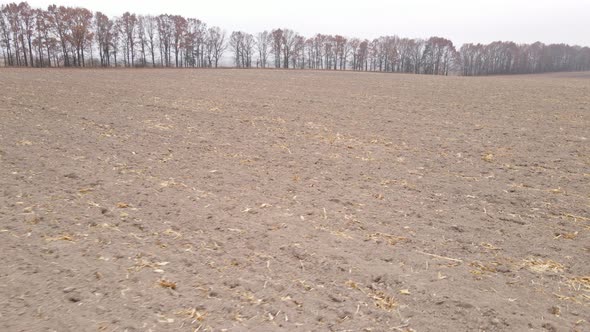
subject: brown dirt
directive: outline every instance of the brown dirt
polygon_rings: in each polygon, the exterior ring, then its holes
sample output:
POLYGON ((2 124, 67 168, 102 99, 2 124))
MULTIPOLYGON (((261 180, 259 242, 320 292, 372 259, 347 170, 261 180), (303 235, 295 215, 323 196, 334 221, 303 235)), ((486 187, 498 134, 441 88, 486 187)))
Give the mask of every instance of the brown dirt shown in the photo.
POLYGON ((345 331, 590 331, 590 93, 589 74, 475 78, 297 71, 181 70, 0 70, 0 251, 0 331, 167 331, 324 330, 345 331))

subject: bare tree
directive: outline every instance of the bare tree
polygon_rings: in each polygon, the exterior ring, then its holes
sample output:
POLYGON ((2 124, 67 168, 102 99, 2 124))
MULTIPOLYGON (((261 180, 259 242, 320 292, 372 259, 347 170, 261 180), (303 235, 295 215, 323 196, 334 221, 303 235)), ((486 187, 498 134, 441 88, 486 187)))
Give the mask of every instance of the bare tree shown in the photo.
POLYGON ((200 67, 201 55, 202 50, 201 45, 203 41, 202 33, 203 25, 204 25, 200 20, 193 18, 188 18, 186 21, 186 29, 184 33, 184 37, 182 41, 184 56, 184 65, 192 67, 200 67))
MULTIPOLYGON (((26 36, 28 47, 29 64, 32 68, 34 66, 32 42, 34 29, 35 17, 33 9, 29 5, 29 4, 25 2, 21 2, 18 6, 23 25, 23 31, 24 29, 23 35, 26 36)), ((25 55, 26 60, 27 55, 25 55)))
POLYGON ((268 58, 270 46, 272 42, 272 38, 271 34, 267 31, 260 32, 256 36, 256 46, 258 53, 258 63, 261 68, 266 68, 268 62, 268 58))
POLYGON ((173 28, 174 30, 172 19, 169 15, 161 15, 157 17, 158 34, 159 38, 160 51, 161 65, 168 67, 171 65, 170 57, 172 42, 172 37, 174 33, 173 28))
POLYGON ((297 39, 297 34, 292 30, 288 29, 284 29, 282 35, 282 40, 283 62, 283 68, 289 68, 289 61, 291 53, 294 47, 295 43, 297 39))
POLYGON ((272 37, 271 42, 272 40, 272 46, 271 51, 274 56, 275 64, 275 68, 280 68, 281 66, 282 49, 283 41, 283 30, 279 29, 276 29, 271 32, 272 37))
POLYGON ((0 8, 0 46, 3 52, 3 61, 5 66, 15 66, 11 47, 10 42, 12 35, 8 20, 8 8, 3 5, 0 8))
POLYGON ((99 54, 101 66, 105 67, 110 66, 110 52, 112 44, 112 36, 113 22, 104 14, 98 11, 95 15, 95 38, 98 44, 99 54))
POLYGON ((19 6, 14 3, 9 3, 4 9, 5 14, 7 18, 8 23, 10 27, 13 44, 14 53, 15 59, 15 65, 20 66, 22 65, 27 66, 28 64, 26 51, 26 47, 24 42, 22 22, 22 18, 20 14, 20 10, 19 6))
POLYGON ((204 67, 205 65, 206 42, 208 31, 207 33, 208 29, 206 24, 200 20, 196 19, 189 19, 189 29, 193 43, 191 48, 195 66, 200 67, 204 67))
POLYGON ((348 43, 352 57, 352 63, 351 63, 353 70, 357 70, 358 68, 358 59, 359 51, 358 51, 361 41, 356 38, 352 38, 348 43))
MULTIPOLYGON (((115 18, 114 23, 113 22, 111 33, 112 37, 111 42, 114 65, 116 67, 118 66, 117 57, 117 56, 119 52, 119 46, 121 39, 121 38, 126 39, 122 34, 122 22, 120 18, 115 18)), ((125 60, 125 55, 124 58, 125 60)))
MULTIPOLYGON (((346 68, 347 54, 346 44, 347 46, 347 40, 345 37, 338 35, 337 34, 334 38, 336 55, 338 62, 339 62, 338 69, 343 70, 347 69, 346 68)), ((336 69, 337 64, 335 60, 334 67, 336 69)))
POLYGON ((144 31, 147 36, 148 48, 150 52, 151 58, 151 63, 154 68, 156 66, 155 57, 156 40, 157 22, 156 18, 150 15, 143 17, 144 23, 144 31))
POLYGON ((328 47, 326 45, 329 39, 329 36, 321 34, 316 34, 312 40, 312 55, 313 68, 318 69, 324 69, 325 61, 325 54, 328 47))
POLYGON ((292 48, 290 56, 291 64, 291 68, 305 69, 305 45, 306 39, 300 35, 296 35, 292 48))
POLYGON ((82 8, 72 8, 69 15, 71 24, 70 28, 71 32, 72 43, 76 51, 75 58, 77 66, 85 66, 85 57, 84 52, 88 43, 92 41, 93 35, 91 29, 93 14, 89 10, 82 8))
POLYGON ((38 67, 45 67, 44 54, 45 48, 47 41, 47 32, 48 28, 46 24, 44 11, 40 9, 34 9, 33 12, 35 23, 34 22, 35 31, 34 29, 35 35, 33 42, 33 45, 36 49, 37 53, 36 62, 38 67))
POLYGON ((147 65, 146 51, 147 44, 147 38, 145 29, 146 21, 144 16, 138 16, 137 25, 137 33, 138 43, 140 47, 141 52, 141 56, 140 63, 143 68, 147 65))
POLYGON ((243 67, 250 68, 252 67, 252 61, 254 50, 255 43, 255 39, 253 35, 248 33, 244 33, 242 48, 243 52, 242 53, 242 59, 243 67))
POLYGON ((48 6, 48 14, 54 33, 56 33, 59 42, 61 46, 64 66, 70 66, 69 56, 68 52, 69 40, 69 30, 67 22, 69 20, 68 16, 68 9, 62 6, 58 7, 54 5, 48 6))
POLYGON ((423 72, 423 65, 425 46, 425 41, 421 39, 415 39, 411 44, 411 52, 412 62, 415 74, 419 74, 423 72))
POLYGON ((121 18, 121 31, 125 38, 126 60, 126 65, 132 67, 134 66, 135 62, 135 46, 136 42, 135 37, 135 32, 137 24, 137 16, 126 11, 121 18))
POLYGON ((187 23, 186 19, 179 15, 171 16, 171 18, 173 25, 173 43, 175 54, 175 67, 182 67, 182 42, 187 32, 187 23))
POLYGON ((227 47, 225 40, 226 33, 218 27, 212 27, 208 29, 207 42, 208 54, 209 60, 209 66, 213 66, 216 68, 218 67, 219 61, 227 47))
POLYGON ((234 55, 234 61, 235 65, 239 68, 242 67, 242 63, 241 59, 242 53, 244 33, 240 31, 234 31, 230 36, 229 42, 229 46, 232 51, 233 51, 234 55))

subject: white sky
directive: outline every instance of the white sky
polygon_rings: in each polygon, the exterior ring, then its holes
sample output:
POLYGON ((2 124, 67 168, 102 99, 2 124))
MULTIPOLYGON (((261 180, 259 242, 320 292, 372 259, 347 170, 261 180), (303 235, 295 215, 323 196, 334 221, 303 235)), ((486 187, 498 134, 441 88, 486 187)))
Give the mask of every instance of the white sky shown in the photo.
MULTIPOLYGON (((93 11, 101 11, 110 16, 116 16, 128 11, 140 14, 176 14, 200 19, 211 26, 216 25, 227 31, 240 30, 253 33, 280 27, 294 30, 308 37, 316 33, 339 34, 349 37, 374 38, 383 35, 397 35, 403 37, 422 37, 439 36, 449 38, 458 46, 466 42, 481 42, 486 43, 497 40, 511 40, 519 43, 541 41, 547 43, 565 43, 590 46, 590 0, 380 0, 294 0, 290 1, 270 0, 191 0, 187 1, 171 0, 162 1, 136 0, 27 0, 32 7, 44 7, 50 4, 85 7, 93 11)), ((1 4, 9 1, 0 0, 1 4)))

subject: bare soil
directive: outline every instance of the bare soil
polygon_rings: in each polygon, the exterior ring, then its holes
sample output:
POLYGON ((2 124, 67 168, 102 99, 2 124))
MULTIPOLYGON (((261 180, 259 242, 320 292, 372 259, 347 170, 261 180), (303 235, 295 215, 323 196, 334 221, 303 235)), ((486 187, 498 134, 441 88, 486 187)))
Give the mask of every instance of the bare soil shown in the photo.
POLYGON ((320 331, 590 331, 590 73, 474 78, 337 72, 234 70, 4 70, 0 70, 0 329, 4 331, 320 331))

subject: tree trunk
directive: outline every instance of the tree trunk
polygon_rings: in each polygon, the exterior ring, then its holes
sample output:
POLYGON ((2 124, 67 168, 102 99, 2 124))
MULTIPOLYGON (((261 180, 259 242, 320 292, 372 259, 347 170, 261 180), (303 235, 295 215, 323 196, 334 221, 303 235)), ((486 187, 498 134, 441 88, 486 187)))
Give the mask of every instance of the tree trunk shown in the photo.
POLYGON ((29 53, 31 67, 35 66, 34 65, 34 60, 33 56, 32 47, 31 37, 29 35, 28 37, 29 53))
POLYGON ((153 41, 151 44, 151 53, 152 63, 152 67, 155 67, 156 66, 155 61, 155 57, 154 52, 153 41))
POLYGON ((43 66, 43 59, 42 44, 39 39, 38 56, 38 65, 41 69, 43 66))
POLYGON ((28 65, 28 61, 27 57, 28 57, 25 43, 24 38, 24 37, 22 34, 20 35, 21 43, 23 50, 24 64, 26 68, 28 65))
POLYGON ((65 67, 69 67, 69 58, 66 45, 65 44, 65 39, 62 38, 62 49, 64 57, 64 65, 65 67))

